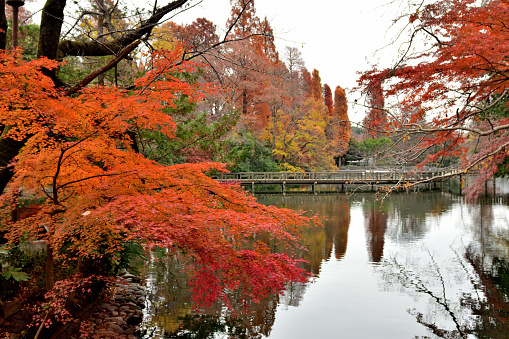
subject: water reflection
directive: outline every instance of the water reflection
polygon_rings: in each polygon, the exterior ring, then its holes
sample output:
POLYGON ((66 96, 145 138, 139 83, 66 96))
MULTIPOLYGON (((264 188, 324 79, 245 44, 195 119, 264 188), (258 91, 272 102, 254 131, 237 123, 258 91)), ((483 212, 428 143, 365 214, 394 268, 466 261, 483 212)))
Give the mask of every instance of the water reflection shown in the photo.
POLYGON ((230 296, 233 301, 232 308, 226 308, 221 303, 217 303, 211 307, 195 312, 190 301, 190 290, 186 283, 188 277, 179 270, 178 258, 172 257, 163 257, 155 255, 151 261, 147 271, 148 277, 146 281, 147 288, 150 292, 148 296, 146 314, 142 327, 143 338, 215 338, 220 334, 226 338, 248 338, 257 339, 269 335, 275 319, 275 313, 279 299, 279 295, 272 295, 266 298, 262 299, 260 303, 250 303, 247 308, 240 302, 236 305, 235 300, 241 300, 240 296, 236 299, 234 294, 230 296))
POLYGON ((372 202, 364 204, 365 208, 366 230, 367 245, 370 261, 374 263, 379 263, 383 257, 383 253, 385 240, 385 234, 387 227, 388 216, 383 208, 372 202))
POLYGON ((334 256, 337 260, 341 260, 346 253, 348 241, 348 233, 350 225, 350 207, 351 201, 346 195, 328 195, 324 196, 304 195, 289 196, 271 195, 257 197, 264 204, 281 207, 307 211, 311 214, 317 214, 323 217, 323 228, 311 228, 303 231, 304 244, 307 249, 306 259, 310 262, 304 266, 315 276, 319 276, 321 266, 324 260, 328 260, 331 256, 334 248, 334 256))
POLYGON ((302 253, 308 261, 306 268, 316 277, 311 283, 291 285, 284 293, 266 298, 259 304, 253 304, 248 312, 235 304, 232 311, 219 304, 198 313, 192 312, 185 276, 178 272, 178 261, 152 263, 147 284, 152 291, 148 311, 150 315, 144 325, 147 330, 147 338, 330 338, 509 338, 509 205, 507 197, 485 198, 476 205, 466 205, 461 198, 444 193, 423 192, 418 194, 394 194, 380 205, 373 194, 315 196, 309 195, 259 197, 259 201, 268 204, 307 211, 325 216, 324 226, 306 229, 303 240, 309 251, 302 253))
POLYGON ((507 288, 509 281, 507 260, 508 248, 508 207, 484 201, 475 206, 466 206, 452 196, 453 205, 450 199, 443 199, 447 206, 440 214, 425 218, 427 228, 419 242, 414 242, 411 250, 404 251, 400 248, 385 257, 382 265, 377 273, 381 276, 380 283, 385 291, 407 293, 424 306, 409 308, 409 313, 436 338, 509 338, 509 310, 507 302, 509 296, 507 288))

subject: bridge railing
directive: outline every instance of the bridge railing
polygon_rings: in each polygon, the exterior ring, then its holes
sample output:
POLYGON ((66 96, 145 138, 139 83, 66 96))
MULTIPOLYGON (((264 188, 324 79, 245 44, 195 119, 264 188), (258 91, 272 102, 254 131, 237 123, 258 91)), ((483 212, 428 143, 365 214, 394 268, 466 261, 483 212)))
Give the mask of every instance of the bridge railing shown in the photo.
POLYGON ((230 181, 253 182, 266 181, 264 182, 320 181, 332 181, 339 180, 364 182, 379 181, 419 181, 433 178, 444 174, 444 171, 431 171, 411 172, 395 171, 373 170, 366 170, 362 171, 356 170, 349 170, 347 171, 325 172, 249 172, 227 173, 221 173, 215 178, 221 181, 230 181))

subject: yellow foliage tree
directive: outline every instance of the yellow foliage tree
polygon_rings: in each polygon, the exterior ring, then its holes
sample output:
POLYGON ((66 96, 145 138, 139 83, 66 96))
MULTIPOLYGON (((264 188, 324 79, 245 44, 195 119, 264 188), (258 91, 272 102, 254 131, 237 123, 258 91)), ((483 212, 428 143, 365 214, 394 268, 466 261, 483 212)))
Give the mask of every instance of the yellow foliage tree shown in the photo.
POLYGON ((300 107, 291 111, 280 110, 270 118, 269 122, 262 134, 262 139, 266 141, 275 141, 273 150, 273 154, 276 160, 281 163, 299 167, 305 170, 317 171, 318 170, 330 170, 334 168, 332 155, 327 149, 327 139, 325 133, 325 129, 327 125, 327 107, 320 101, 310 98, 300 107))

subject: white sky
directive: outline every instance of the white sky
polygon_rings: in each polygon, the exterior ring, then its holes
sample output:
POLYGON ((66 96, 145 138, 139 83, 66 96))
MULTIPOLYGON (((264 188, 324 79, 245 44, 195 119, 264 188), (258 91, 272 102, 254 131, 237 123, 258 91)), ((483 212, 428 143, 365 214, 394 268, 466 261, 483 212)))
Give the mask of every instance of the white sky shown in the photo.
MULTIPOLYGON (((377 52, 377 50, 386 46, 397 33, 396 29, 390 27, 397 14, 399 5, 406 1, 376 0, 357 0, 349 1, 327 0, 255 0, 256 13, 262 20, 266 15, 274 31, 276 44, 282 58, 285 46, 299 47, 308 70, 318 69, 323 83, 327 83, 333 91, 338 84, 347 90, 348 101, 352 102, 360 97, 360 93, 352 93, 348 91, 355 87, 358 76, 357 72, 368 70, 374 63, 380 63, 381 68, 388 67, 397 56, 398 46, 394 45, 377 52)), ((230 0, 203 0, 199 4, 172 18, 176 23, 190 23, 196 18, 205 17, 216 25, 219 33, 223 31, 230 14, 230 0)), ((349 116, 352 121, 362 121, 365 109, 360 105, 350 104, 349 116)), ((25 7, 34 12, 42 8, 43 0, 36 0, 25 7)), ((129 0, 134 6, 147 6, 148 1, 138 0, 129 0)), ((190 4, 196 4, 200 0, 194 0, 190 4)), ((159 4, 166 1, 159 0, 159 4)), ((69 5, 73 2, 68 0, 69 5)), ((69 18, 68 22, 74 21, 69 18)))

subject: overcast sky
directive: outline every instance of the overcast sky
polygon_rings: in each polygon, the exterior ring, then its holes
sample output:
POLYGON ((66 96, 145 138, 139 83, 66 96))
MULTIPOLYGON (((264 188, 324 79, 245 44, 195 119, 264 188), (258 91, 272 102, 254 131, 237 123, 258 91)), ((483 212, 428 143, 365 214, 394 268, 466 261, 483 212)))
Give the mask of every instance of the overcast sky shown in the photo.
MULTIPOLYGON (((262 20, 266 15, 273 29, 276 38, 275 42, 282 57, 285 46, 299 47, 308 70, 318 69, 323 83, 327 83, 333 91, 339 85, 346 89, 349 101, 352 102, 361 96, 357 93, 352 93, 347 91, 355 87, 358 76, 357 72, 368 70, 375 62, 384 67, 390 66, 397 55, 397 45, 384 48, 393 39, 397 32, 396 28, 390 28, 393 20, 396 16, 400 6, 406 0, 359 0, 349 1, 327 0, 255 0, 256 13, 262 20)), ((190 23, 196 18, 205 17, 213 22, 217 27, 219 32, 223 32, 230 14, 230 0, 193 0, 191 4, 200 3, 171 19, 177 23, 190 23)), ((364 116, 365 109, 358 105, 350 105, 349 115, 351 120, 360 121, 364 116)), ((37 0, 33 3, 27 3, 26 7, 33 12, 41 9, 45 0, 37 0)), ((133 5, 145 7, 150 1, 129 0, 133 5)), ((66 18, 69 23, 74 21, 70 18, 66 18)))

